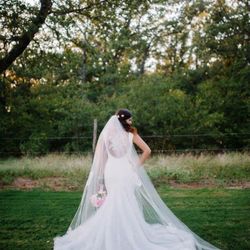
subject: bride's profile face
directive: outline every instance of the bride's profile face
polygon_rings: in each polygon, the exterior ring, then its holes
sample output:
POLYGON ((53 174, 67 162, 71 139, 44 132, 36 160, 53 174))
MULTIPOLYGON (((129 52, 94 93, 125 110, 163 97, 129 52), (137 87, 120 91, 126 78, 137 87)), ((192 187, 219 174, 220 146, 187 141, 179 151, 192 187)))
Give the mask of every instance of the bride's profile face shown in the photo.
POLYGON ((126 118, 126 122, 130 125, 132 124, 132 117, 131 117, 127 119, 126 118))

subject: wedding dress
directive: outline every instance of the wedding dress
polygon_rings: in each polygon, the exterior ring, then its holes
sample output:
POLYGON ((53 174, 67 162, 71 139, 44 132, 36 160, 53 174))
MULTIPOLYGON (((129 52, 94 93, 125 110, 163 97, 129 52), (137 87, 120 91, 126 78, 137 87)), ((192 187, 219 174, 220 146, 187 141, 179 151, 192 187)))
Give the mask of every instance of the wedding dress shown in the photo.
POLYGON ((54 250, 212 250, 219 249, 201 238, 193 232, 181 221, 176 217, 161 199, 154 187, 143 166, 139 164, 139 157, 133 144, 133 134, 124 130, 116 115, 113 115, 106 124, 101 133, 98 140, 92 165, 83 193, 81 201, 77 211, 65 235, 54 237, 54 250), (106 194, 99 205, 93 204, 93 196, 101 189, 106 191, 106 194))

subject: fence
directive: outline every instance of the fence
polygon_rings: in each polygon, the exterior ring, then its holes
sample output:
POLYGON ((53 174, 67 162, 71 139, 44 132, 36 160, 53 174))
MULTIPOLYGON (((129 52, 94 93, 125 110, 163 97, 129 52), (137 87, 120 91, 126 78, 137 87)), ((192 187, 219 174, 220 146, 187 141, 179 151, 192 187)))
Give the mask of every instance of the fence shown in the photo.
MULTIPOLYGON (((150 147, 153 153, 163 153, 167 154, 176 153, 193 153, 208 152, 210 153, 234 151, 249 151, 250 133, 222 133, 182 134, 144 135, 140 133, 140 135, 150 147)), ((97 118, 93 122, 89 130, 92 130, 92 135, 80 134, 80 132, 75 136, 57 136, 53 137, 41 136, 24 138, 20 137, 0 137, 0 156, 18 156, 24 154, 37 155, 52 152, 62 152, 68 154, 77 154, 87 152, 92 152, 93 155, 98 137, 98 127, 97 118)), ((136 146, 137 151, 141 150, 136 146)), ((104 125, 99 126, 101 129, 104 125)))
MULTIPOLYGON (((249 151, 250 148, 247 146, 249 141, 249 134, 231 133, 229 134, 222 134, 218 135, 212 134, 183 134, 175 135, 177 134, 159 135, 140 135, 145 142, 149 145, 152 150, 152 153, 162 153, 166 154, 177 153, 197 153, 206 152, 213 153, 233 151, 249 151), (232 141, 232 135, 234 140, 238 142, 238 145, 234 147, 227 143, 223 143, 226 141, 232 141), (239 143, 244 140, 244 144, 242 147, 239 143)), ((93 135, 85 136, 61 137, 48 137, 22 138, 18 137, 12 138, 0 138, 1 144, 0 157, 9 156, 11 155, 16 156, 24 154, 18 145, 23 142, 29 141, 33 147, 31 154, 38 155, 44 152, 40 149, 45 142, 50 145, 47 152, 62 152, 66 154, 80 154, 86 152, 90 152, 94 153, 95 148, 98 137, 96 126, 93 131, 93 135), (4 145, 14 145, 14 146, 6 149, 4 145)), ((140 152, 140 149, 136 146, 137 151, 140 152)))

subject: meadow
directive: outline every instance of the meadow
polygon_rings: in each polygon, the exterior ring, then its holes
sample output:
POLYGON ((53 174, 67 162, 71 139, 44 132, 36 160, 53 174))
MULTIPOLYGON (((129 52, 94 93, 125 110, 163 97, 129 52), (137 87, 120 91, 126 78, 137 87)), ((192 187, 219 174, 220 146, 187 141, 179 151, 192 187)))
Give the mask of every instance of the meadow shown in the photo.
MULTIPOLYGON (((145 162, 144 166, 153 182, 157 186, 164 185, 168 186, 172 184, 185 184, 190 185, 194 184, 202 186, 222 187, 231 186, 249 187, 250 173, 250 154, 246 152, 244 153, 232 152, 221 154, 202 154, 198 155, 186 154, 165 155, 161 154, 153 155, 145 162)), ((9 158, 0 160, 0 185, 2 188, 22 188, 22 182, 24 182, 23 188, 28 188, 30 183, 30 188, 36 187, 40 187, 47 190, 53 190, 62 191, 66 190, 73 191, 81 191, 86 180, 91 166, 91 154, 79 155, 55 154, 49 154, 45 156, 35 157, 9 158), (18 179, 21 184, 18 186, 18 179)))
MULTIPOLYGON (((154 155, 146 162, 145 167, 162 199, 175 214, 192 230, 207 241, 224 250, 244 250, 250 248, 249 237, 250 224, 249 215, 250 201, 249 197, 250 191, 248 187, 249 177, 250 156, 246 153, 231 153, 218 155, 204 155, 194 156, 189 154, 183 155, 154 155)), ((0 195, 1 204, 0 211, 1 226, 0 231, 0 241, 1 249, 10 250, 28 250, 53 249, 53 237, 64 234, 78 206, 91 163, 91 155, 67 155, 51 154, 46 156, 33 158, 25 157, 17 159, 11 158, 1 160, 0 165, 1 188, 0 195), (26 185, 17 185, 18 178, 23 180, 26 185)))

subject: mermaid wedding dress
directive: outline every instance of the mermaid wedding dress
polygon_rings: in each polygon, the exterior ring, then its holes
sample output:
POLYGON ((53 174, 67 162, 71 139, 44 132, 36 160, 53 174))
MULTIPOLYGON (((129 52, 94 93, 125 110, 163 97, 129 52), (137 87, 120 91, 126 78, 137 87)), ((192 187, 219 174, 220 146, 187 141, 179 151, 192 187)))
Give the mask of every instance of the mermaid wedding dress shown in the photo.
POLYGON ((54 237, 54 250, 212 250, 219 249, 201 238, 193 232, 182 222, 176 217, 160 198, 146 172, 143 166, 138 165, 139 158, 133 144, 133 134, 124 130, 116 116, 117 115, 113 115, 106 124, 99 137, 90 173, 84 189, 81 201, 77 211, 65 235, 54 237), (94 195, 104 188, 106 193, 103 197, 102 201, 99 205, 92 201, 94 195))

